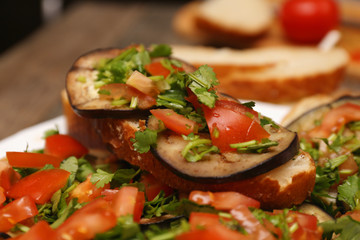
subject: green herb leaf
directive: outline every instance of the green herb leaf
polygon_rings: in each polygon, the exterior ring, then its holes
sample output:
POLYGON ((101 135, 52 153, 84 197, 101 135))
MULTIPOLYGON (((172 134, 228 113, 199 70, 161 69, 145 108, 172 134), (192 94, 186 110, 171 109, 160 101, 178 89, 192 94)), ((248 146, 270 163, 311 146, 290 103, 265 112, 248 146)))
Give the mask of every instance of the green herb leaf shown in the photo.
POLYGON ((150 51, 150 55, 152 58, 159 57, 167 57, 171 55, 172 54, 172 50, 170 46, 165 44, 159 44, 157 45, 152 45, 152 50, 150 51))
POLYGON ((351 210, 353 210, 359 207, 360 199, 360 180, 359 176, 355 175, 348 177, 338 188, 338 198, 339 200, 344 202, 349 206, 351 210))
POLYGON ((113 173, 109 173, 101 169, 97 169, 96 173, 92 174, 90 182, 97 185, 96 186, 97 188, 101 188, 105 186, 103 185, 110 183, 114 176, 114 174, 113 173))
POLYGON ((333 239, 334 234, 338 234, 336 235, 336 239, 339 240, 360 239, 360 222, 354 220, 349 216, 345 216, 334 220, 323 222, 319 224, 323 229, 323 239, 325 239, 329 240, 333 239))
POLYGON ((143 130, 145 131, 139 131, 135 132, 135 139, 130 139, 132 140, 134 149, 140 153, 145 153, 149 151, 151 146, 155 146, 157 141, 157 131, 148 129, 143 130))

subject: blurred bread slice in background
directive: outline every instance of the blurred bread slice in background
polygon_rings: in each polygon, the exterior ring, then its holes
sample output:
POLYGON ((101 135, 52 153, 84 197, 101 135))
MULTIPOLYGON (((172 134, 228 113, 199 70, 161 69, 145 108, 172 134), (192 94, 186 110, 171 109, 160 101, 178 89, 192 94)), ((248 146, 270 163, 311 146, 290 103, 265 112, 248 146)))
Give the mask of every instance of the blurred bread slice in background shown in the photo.
POLYGON ((322 51, 314 47, 301 47, 279 46, 248 49, 249 50, 239 50, 228 48, 219 48, 196 46, 174 45, 173 48, 173 56, 182 59, 196 66, 207 64, 213 68, 220 82, 219 90, 240 99, 247 99, 264 101, 277 103, 294 102, 304 97, 316 94, 328 94, 334 92, 339 86, 343 79, 348 60, 348 54, 343 48, 336 48, 326 51, 322 51))
POLYGON ((193 1, 183 6, 174 17, 173 24, 175 31, 181 35, 197 43, 207 44, 224 45, 238 47, 248 46, 253 41, 265 35, 270 28, 274 17, 273 8, 269 2, 265 0, 205 0, 203 1, 193 1))

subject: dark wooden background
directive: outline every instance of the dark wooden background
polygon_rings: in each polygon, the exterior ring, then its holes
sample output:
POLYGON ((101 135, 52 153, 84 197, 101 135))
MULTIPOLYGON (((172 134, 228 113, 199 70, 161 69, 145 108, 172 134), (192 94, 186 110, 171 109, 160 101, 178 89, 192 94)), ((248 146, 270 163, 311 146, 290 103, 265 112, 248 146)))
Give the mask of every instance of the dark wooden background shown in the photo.
POLYGON ((92 49, 107 47, 124 47, 132 43, 141 43, 148 45, 155 43, 188 43, 173 31, 171 21, 174 14, 186 1, 128 1, 106 2, 96 1, 92 2, 82 1, 71 5, 63 15, 38 29, 29 37, 4 52, 0 57, 0 140, 22 129, 49 119, 53 118, 62 114, 62 108, 60 98, 60 92, 64 87, 66 73, 76 57, 92 49))

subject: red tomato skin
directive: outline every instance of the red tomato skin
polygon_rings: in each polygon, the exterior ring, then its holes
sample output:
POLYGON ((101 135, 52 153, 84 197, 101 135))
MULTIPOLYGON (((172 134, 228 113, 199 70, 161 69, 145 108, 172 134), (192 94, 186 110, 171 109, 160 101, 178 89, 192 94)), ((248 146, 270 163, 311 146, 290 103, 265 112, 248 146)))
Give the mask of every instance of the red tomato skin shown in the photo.
POLYGON ((116 217, 109 204, 106 200, 102 199, 96 199, 77 211, 72 215, 61 225, 55 230, 58 240, 69 240, 67 239, 86 240, 91 239, 98 233, 102 233, 112 228, 116 225, 116 217))
POLYGON ((235 148, 231 148, 230 144, 238 143, 253 140, 257 140, 259 141, 264 138, 267 138, 271 135, 257 122, 256 117, 252 118, 247 116, 242 112, 237 111, 229 108, 222 105, 225 100, 218 100, 214 108, 209 108, 205 106, 202 107, 207 124, 210 132, 212 143, 219 148, 221 152, 234 152, 237 150, 235 148))
POLYGON ((30 197, 26 196, 19 198, 0 208, 0 232, 6 232, 10 230, 15 224, 19 222, 34 216, 38 214, 38 210, 34 202, 30 197))
POLYGON ((150 201, 154 199, 160 192, 161 191, 163 191, 166 197, 172 194, 173 193, 173 189, 167 185, 157 180, 153 175, 149 174, 145 174, 143 175, 142 176, 140 182, 144 184, 145 188, 145 194, 147 198, 148 201, 150 201))
POLYGON ((117 218, 118 217, 129 215, 133 215, 134 219, 134 221, 140 221, 140 217, 141 217, 145 201, 145 196, 143 192, 138 192, 138 188, 130 186, 125 186, 121 188, 120 188, 119 192, 114 196, 113 203, 113 209, 117 218))
POLYGON ((40 221, 31 227, 29 231, 22 235, 17 239, 21 240, 43 240, 56 239, 55 232, 46 221, 40 221))
POLYGON ((286 0, 283 4, 280 10, 280 15, 279 15, 282 27, 286 35, 290 40, 302 43, 317 43, 325 36, 327 32, 335 28, 339 22, 339 10, 335 0, 286 0))
POLYGON ((59 134, 55 134, 50 136, 45 139, 45 146, 44 153, 47 154, 63 159, 65 159, 71 156, 75 156, 76 158, 80 158, 88 153, 88 149, 78 141, 72 137, 68 135, 59 134))
POLYGON ((145 193, 140 191, 137 193, 136 200, 136 201, 134 209, 133 218, 134 222, 135 222, 139 223, 141 218, 145 202, 145 193))
POLYGON ((0 187, 1 187, 5 190, 7 190, 15 183, 20 180, 21 177, 19 173, 14 170, 9 164, 8 161, 4 161, 0 160, 0 187))
MULTIPOLYGON (((170 73, 170 70, 169 70, 162 65, 161 62, 152 62, 152 63, 145 65, 145 70, 153 76, 164 76, 165 79, 170 73)), ((172 65, 175 71, 178 71, 181 72, 185 70, 181 67, 179 67, 172 65)))
POLYGON ((210 228, 215 225, 220 224, 220 218, 218 215, 209 213, 197 212, 193 212, 190 214, 189 221, 192 231, 193 230, 200 228, 210 228))
POLYGON ((70 172, 60 169, 50 169, 36 172, 23 178, 13 185, 7 192, 7 196, 14 199, 22 197, 27 195, 31 197, 37 204, 43 204, 49 201, 54 193, 66 185, 70 172))
POLYGON ((324 115, 323 119, 320 125, 314 128, 308 132, 308 136, 315 138, 325 138, 329 137, 331 133, 338 131, 342 126, 350 122, 360 120, 360 105, 354 104, 349 102, 337 107, 332 109, 324 115))
POLYGON ((158 119, 164 122, 164 125, 169 129, 179 134, 187 135, 191 133, 197 133, 198 127, 197 123, 177 113, 171 109, 154 109, 149 111, 158 119))
POLYGON ((14 167, 29 168, 41 168, 45 166, 46 164, 50 164, 57 168, 59 167, 62 160, 62 159, 56 156, 54 156, 46 154, 39 153, 23 152, 8 152, 7 151, 6 156, 10 165, 14 167))
POLYGON ((102 191, 105 189, 110 188, 110 184, 105 184, 104 187, 98 188, 95 183, 94 185, 91 181, 91 175, 89 175, 85 181, 76 186, 69 194, 69 200, 74 199, 72 198, 77 198, 79 203, 89 202, 100 196, 101 196, 102 191))
POLYGON ((1 186, 0 189, 0 207, 1 209, 1 205, 6 201, 5 191, 1 186))
POLYGON ((114 199, 116 195, 119 191, 118 189, 104 189, 101 191, 101 195, 103 199, 109 202, 113 202, 114 199))

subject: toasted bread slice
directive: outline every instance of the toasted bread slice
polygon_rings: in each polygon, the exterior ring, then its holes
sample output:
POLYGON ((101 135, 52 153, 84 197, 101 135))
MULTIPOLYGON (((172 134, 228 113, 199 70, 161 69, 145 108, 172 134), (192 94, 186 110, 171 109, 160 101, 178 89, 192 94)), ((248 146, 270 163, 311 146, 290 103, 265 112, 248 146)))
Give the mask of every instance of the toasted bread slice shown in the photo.
POLYGON ((174 29, 180 34, 199 43, 206 43, 233 46, 244 46, 250 44, 255 40, 266 34, 271 25, 273 18, 273 10, 268 1, 264 0, 209 0, 207 1, 194 1, 183 6, 177 13, 174 18, 173 23, 174 29))
POLYGON ((272 47, 244 50, 238 50, 227 48, 216 49, 216 48, 196 46, 173 46, 173 55, 191 63, 196 66, 207 64, 213 68, 220 82, 220 90, 237 98, 257 100, 272 102, 292 102, 300 99, 304 97, 316 94, 327 94, 336 90, 342 81, 348 59, 346 51, 340 48, 335 48, 328 51, 322 51, 313 47, 272 47))
POLYGON ((315 180, 315 167, 312 159, 306 152, 301 152, 292 160, 264 174, 251 178, 243 180, 218 184, 209 184, 190 181, 180 177, 167 168, 150 153, 140 154, 133 149, 133 142, 130 140, 135 137, 135 132, 141 129, 145 128, 145 120, 131 119, 127 120, 121 119, 99 119, 97 122, 97 128, 101 134, 104 142, 110 145, 117 156, 118 157, 149 172, 168 185, 181 191, 188 192, 193 190, 214 191, 237 191, 260 201, 262 208, 269 209, 289 207, 303 202, 308 196, 312 190, 315 180))

